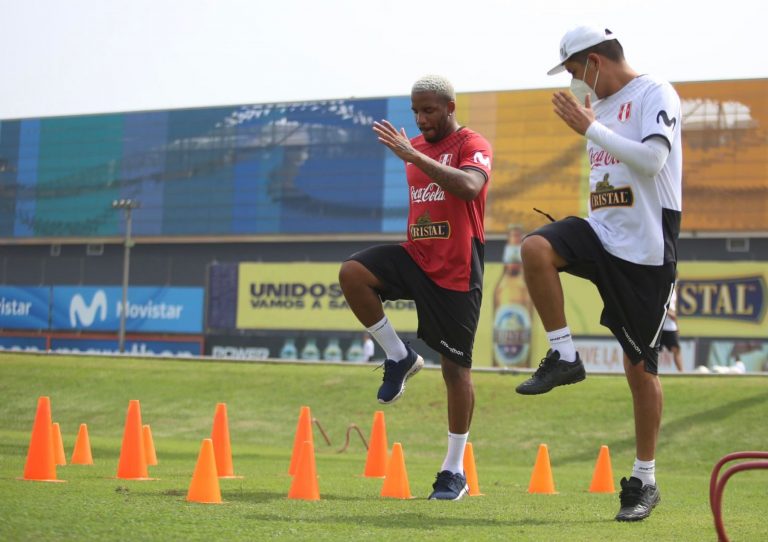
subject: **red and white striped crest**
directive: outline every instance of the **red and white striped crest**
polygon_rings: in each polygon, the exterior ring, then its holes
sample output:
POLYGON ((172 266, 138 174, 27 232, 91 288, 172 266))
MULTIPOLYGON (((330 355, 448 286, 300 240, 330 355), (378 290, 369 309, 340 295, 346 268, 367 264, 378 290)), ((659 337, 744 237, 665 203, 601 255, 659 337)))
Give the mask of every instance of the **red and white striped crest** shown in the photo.
POLYGON ((618 116, 618 120, 623 123, 629 121, 631 114, 632 102, 624 102, 619 108, 618 116))
POLYGON ((451 162, 452 156, 452 154, 448 153, 450 154, 441 154, 439 158, 439 162, 444 165, 449 166, 451 162))

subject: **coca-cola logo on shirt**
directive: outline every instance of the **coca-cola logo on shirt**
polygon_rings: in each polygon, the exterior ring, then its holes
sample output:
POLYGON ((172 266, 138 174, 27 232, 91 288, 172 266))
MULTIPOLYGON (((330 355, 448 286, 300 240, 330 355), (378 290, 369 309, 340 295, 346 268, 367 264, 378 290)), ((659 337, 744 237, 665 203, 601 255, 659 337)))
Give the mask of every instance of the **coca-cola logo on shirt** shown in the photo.
POLYGON ((411 187, 411 203, 421 203, 441 201, 445 201, 445 193, 441 187, 435 182, 431 182, 430 184, 422 188, 411 187))
POLYGON ((591 168, 593 169, 597 167, 604 166, 619 164, 621 162, 611 154, 603 149, 590 149, 589 154, 591 168))

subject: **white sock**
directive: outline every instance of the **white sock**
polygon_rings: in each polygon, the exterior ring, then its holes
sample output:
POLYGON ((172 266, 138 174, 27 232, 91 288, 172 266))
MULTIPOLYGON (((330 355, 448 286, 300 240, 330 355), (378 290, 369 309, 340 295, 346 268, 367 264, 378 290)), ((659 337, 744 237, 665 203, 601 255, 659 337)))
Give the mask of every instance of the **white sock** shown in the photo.
POLYGON ((447 454, 441 467, 441 471, 447 470, 453 473, 464 473, 463 461, 465 446, 468 439, 468 433, 462 434, 456 434, 449 432, 448 435, 448 447, 447 454))
POLYGON ((655 476, 655 460, 646 461, 642 461, 636 458, 634 463, 632 475, 642 481, 644 485, 656 485, 655 476))
POLYGON ((569 327, 564 327, 564 328, 547 332, 547 336, 551 349, 559 352, 561 361, 576 362, 576 352, 569 327))
POLYGON ((385 315, 384 318, 372 326, 367 328, 368 331, 385 352, 386 358, 391 360, 398 361, 404 359, 407 355, 407 351, 404 344, 395 331, 385 315))

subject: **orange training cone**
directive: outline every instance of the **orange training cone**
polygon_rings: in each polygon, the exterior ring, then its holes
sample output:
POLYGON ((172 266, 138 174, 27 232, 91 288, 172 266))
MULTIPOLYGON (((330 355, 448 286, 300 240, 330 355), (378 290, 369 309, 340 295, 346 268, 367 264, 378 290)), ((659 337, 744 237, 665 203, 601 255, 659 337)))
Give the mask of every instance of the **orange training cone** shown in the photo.
POLYGON ((467 483, 469 487, 469 496, 478 496, 483 495, 480 491, 473 450, 473 445, 468 441, 465 446, 463 465, 467 483))
POLYGON ((400 443, 396 442, 393 446, 392 452, 388 461, 386 475, 382 487, 380 496, 401 499, 410 499, 414 497, 411 495, 402 447, 400 443))
POLYGON ((186 499, 187 501, 200 503, 217 504, 222 502, 220 488, 217 473, 213 443, 211 439, 203 439, 196 465, 186 499))
POLYGON ((312 434, 311 415, 309 406, 302 406, 300 410, 300 414, 297 425, 294 441, 293 450, 288 472, 291 475, 295 475, 302 448, 305 441, 309 441, 314 449, 314 443, 312 434))
POLYGON ((52 441, 54 452, 54 459, 57 466, 62 466, 66 465, 66 461, 62 437, 59 423, 55 421, 52 425, 52 441))
POLYGON ((615 493, 613 477, 610 456, 608 446, 602 444, 596 463, 589 491, 595 493, 615 493))
POLYGON ((546 444, 540 444, 538 451, 536 460, 529 485, 528 493, 551 494, 556 494, 549 458, 548 449, 546 444))
POLYGON ((70 463, 74 465, 76 464, 83 465, 92 465, 93 461, 89 439, 87 425, 84 423, 80 425, 73 452, 71 458, 70 463))
POLYGON ((234 474, 226 405, 225 403, 217 403, 215 413, 211 437, 213 442, 218 474, 219 478, 242 478, 242 476, 237 476, 234 474))
POLYGON ((50 398, 42 395, 38 400, 37 409, 32 431, 24 472, 23 480, 57 482, 55 456, 53 444, 50 398))
POLYGON ((384 411, 375 411, 373 423, 370 436, 366 462, 364 472, 364 477, 373 477, 380 478, 385 477, 388 457, 388 447, 384 415, 384 411))
POLYGON ((117 474, 117 478, 124 479, 146 480, 149 479, 145 451, 143 441, 143 433, 141 419, 140 405, 138 400, 130 400, 126 418, 117 474))
POLYGON ((319 489, 317 477, 313 443, 309 441, 304 441, 300 450, 295 473, 288 495, 288 499, 315 500, 320 500, 319 489))
POLYGON ((156 466, 158 462, 154 445, 151 429, 149 425, 143 425, 142 430, 142 438, 144 447, 145 457, 146 462, 148 466, 156 466))

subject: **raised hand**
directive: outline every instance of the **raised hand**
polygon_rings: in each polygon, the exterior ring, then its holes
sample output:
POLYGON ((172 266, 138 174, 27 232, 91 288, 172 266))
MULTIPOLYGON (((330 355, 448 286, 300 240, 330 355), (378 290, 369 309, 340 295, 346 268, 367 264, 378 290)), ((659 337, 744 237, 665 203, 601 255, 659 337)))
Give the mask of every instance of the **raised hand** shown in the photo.
POLYGON ((584 135, 589 126, 596 118, 591 106, 591 96, 587 94, 584 106, 581 106, 570 92, 563 91, 559 91, 554 93, 552 100, 555 113, 570 127, 579 134, 584 135))
POLYGON ((373 130, 377 135, 379 141, 390 149, 396 155, 404 161, 411 162, 415 159, 418 153, 412 146, 404 128, 399 132, 388 120, 373 123, 373 130))

